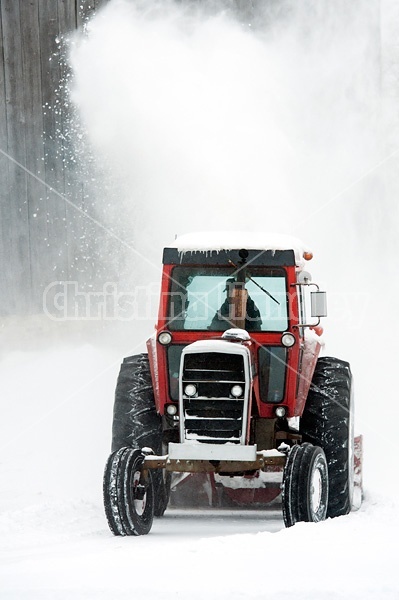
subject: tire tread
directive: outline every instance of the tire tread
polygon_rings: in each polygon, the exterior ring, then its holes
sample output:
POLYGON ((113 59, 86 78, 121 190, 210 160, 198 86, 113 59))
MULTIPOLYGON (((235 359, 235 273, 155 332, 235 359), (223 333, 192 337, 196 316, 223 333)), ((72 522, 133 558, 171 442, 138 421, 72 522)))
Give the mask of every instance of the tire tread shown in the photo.
POLYGON ((322 447, 326 455, 329 474, 329 484, 330 490, 327 517, 333 517, 348 514, 351 508, 351 493, 349 487, 350 474, 349 453, 350 420, 351 410, 351 373, 349 364, 344 361, 330 357, 322 357, 318 360, 302 418, 300 427, 303 439, 315 445, 322 447))

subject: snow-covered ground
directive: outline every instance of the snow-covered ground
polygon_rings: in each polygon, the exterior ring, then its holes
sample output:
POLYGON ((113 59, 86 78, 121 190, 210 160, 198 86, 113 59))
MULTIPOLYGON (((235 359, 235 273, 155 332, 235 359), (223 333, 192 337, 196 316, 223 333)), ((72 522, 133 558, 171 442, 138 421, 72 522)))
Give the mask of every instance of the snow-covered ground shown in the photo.
MULTIPOLYGON (((102 507, 101 486, 103 465, 109 450, 113 390, 119 366, 119 352, 89 345, 77 346, 60 344, 40 351, 14 352, 4 357, 0 363, 1 443, 0 474, 1 484, 0 511, 0 599, 58 600, 94 598, 98 600, 137 597, 149 599, 196 598, 264 598, 335 599, 398 599, 399 581, 397 572, 398 500, 382 492, 370 479, 366 486, 366 499, 361 510, 348 516, 318 524, 298 524, 289 530, 285 530, 278 505, 266 510, 168 510, 163 519, 157 519, 150 534, 139 538, 115 538, 108 530, 102 507)), ((390 451, 381 447, 380 460, 390 451)))
POLYGON ((54 600, 76 598, 110 599, 139 597, 149 599, 200 598, 298 598, 302 600, 346 598, 345 599, 398 599, 397 562, 397 539, 392 528, 393 507, 368 504, 360 513, 315 525, 302 523, 286 531, 277 513, 258 512, 240 513, 207 511, 185 512, 171 511, 156 523, 150 535, 138 538, 113 538, 105 528, 101 508, 97 505, 81 501, 55 506, 51 504, 6 514, 1 518, 2 552, 1 583, 2 599, 21 598, 54 600))

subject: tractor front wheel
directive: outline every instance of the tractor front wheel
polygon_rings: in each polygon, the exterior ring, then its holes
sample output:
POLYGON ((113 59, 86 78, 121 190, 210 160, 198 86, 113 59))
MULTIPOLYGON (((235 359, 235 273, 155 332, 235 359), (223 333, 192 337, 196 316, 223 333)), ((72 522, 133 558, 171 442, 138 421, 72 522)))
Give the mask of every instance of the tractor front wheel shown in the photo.
POLYGON ((103 487, 104 507, 109 526, 114 535, 143 535, 148 534, 152 527, 154 512, 154 494, 151 473, 143 470, 144 456, 139 450, 130 448, 121 448, 110 455, 105 468, 103 487))
POLYGON ((282 495, 283 516, 286 527, 291 527, 298 521, 313 522, 319 522, 326 518, 328 499, 328 474, 326 458, 321 448, 307 443, 293 446, 289 453, 283 474, 282 495))

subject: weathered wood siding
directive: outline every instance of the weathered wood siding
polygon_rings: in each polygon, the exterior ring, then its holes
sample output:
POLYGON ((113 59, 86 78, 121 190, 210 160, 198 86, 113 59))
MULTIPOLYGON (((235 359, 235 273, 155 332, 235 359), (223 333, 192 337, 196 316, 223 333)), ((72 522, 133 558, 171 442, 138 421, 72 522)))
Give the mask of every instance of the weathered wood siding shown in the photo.
POLYGON ((66 151, 59 138, 68 120, 68 110, 60 101, 59 86, 65 75, 65 64, 60 58, 59 40, 67 33, 82 25, 85 20, 104 0, 0 0, 0 315, 41 312, 43 289, 54 280, 67 280, 73 270, 71 266, 82 251, 82 240, 84 236, 84 225, 75 222, 83 218, 39 180, 42 180, 61 195, 65 194, 79 205, 83 194, 84 182, 78 181, 68 165, 66 151))

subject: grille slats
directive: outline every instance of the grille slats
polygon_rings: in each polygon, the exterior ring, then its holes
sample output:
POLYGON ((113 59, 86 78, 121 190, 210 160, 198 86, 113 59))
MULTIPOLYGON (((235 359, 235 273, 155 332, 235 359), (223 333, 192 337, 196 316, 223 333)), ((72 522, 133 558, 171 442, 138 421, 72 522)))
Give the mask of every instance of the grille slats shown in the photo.
POLYGON ((197 384, 198 396, 194 398, 183 397, 183 408, 185 435, 185 439, 195 439, 204 443, 239 443, 242 435, 242 428, 244 400, 231 397, 230 393, 232 385, 239 384, 245 389, 245 378, 243 355, 215 353, 208 353, 186 354, 183 371, 183 391, 188 382, 197 384))
POLYGON ((225 374, 229 374, 228 380, 236 382, 245 380, 243 361, 242 356, 231 354, 226 354, 210 352, 210 353, 187 354, 185 358, 183 376, 183 380, 189 380, 193 379, 202 380, 219 381, 226 378, 225 374), (224 377, 220 376, 224 373, 224 377))
POLYGON ((186 417, 197 417, 214 419, 221 418, 229 418, 238 419, 242 417, 242 401, 238 400, 232 400, 222 399, 218 400, 202 399, 185 399, 185 413, 186 417))
MULTIPOLYGON (((224 433, 227 432, 233 432, 238 433, 241 429, 241 427, 238 428, 237 425, 241 426, 241 422, 234 419, 230 420, 226 419, 227 420, 218 420, 214 427, 213 431, 217 430, 224 433)), ((190 419, 189 421, 186 421, 186 427, 187 431, 197 432, 199 433, 206 434, 209 430, 209 425, 207 420, 190 419)))

